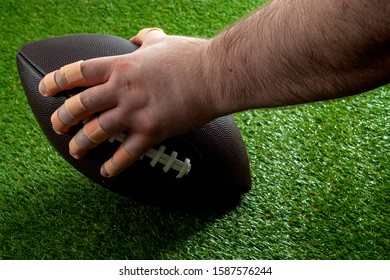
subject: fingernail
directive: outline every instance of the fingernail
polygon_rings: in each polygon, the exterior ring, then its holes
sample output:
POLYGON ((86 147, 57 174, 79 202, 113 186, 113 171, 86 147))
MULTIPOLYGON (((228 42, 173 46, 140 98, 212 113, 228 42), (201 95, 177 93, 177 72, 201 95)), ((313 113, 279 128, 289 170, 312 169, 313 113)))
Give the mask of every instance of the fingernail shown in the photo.
POLYGON ((65 127, 63 123, 59 120, 58 115, 58 108, 51 116, 51 121, 53 130, 58 134, 63 134, 67 132, 68 128, 65 127))
POLYGON ((41 80, 39 84, 39 92, 44 96, 48 96, 46 90, 46 88, 43 82, 43 80, 41 80))
POLYGON ((104 166, 105 165, 101 166, 100 172, 103 177, 112 177, 110 175, 106 170, 104 166))
POLYGON ((78 160, 81 159, 81 158, 82 157, 77 154, 73 153, 70 151, 69 150, 70 155, 74 158, 78 160))

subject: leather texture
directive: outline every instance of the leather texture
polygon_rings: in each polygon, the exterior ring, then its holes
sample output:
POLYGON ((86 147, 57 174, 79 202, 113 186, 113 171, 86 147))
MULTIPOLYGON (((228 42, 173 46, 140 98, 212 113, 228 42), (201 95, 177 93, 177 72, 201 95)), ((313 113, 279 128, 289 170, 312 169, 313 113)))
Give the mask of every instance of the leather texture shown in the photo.
POLYGON ((118 176, 113 178, 104 178, 99 174, 100 167, 114 152, 120 143, 105 142, 89 152, 86 157, 77 161, 68 154, 68 144, 70 140, 81 127, 81 124, 75 126, 67 134, 59 135, 53 131, 50 120, 51 114, 69 97, 82 91, 83 87, 63 92, 54 97, 42 97, 38 90, 39 82, 46 74, 72 62, 98 57, 127 54, 136 50, 137 46, 122 38, 116 36, 104 34, 77 34, 50 38, 30 43, 22 47, 17 55, 17 64, 19 73, 26 96, 32 110, 41 128, 48 139, 65 160, 90 179, 110 190, 131 198, 165 206, 179 206, 200 208, 234 206, 239 200, 240 196, 251 189, 251 180, 249 164, 246 149, 240 133, 232 116, 227 116, 216 119, 191 133, 170 138, 161 143, 166 146, 166 153, 178 152, 178 159, 190 158, 192 167, 189 174, 177 180, 175 171, 162 172, 163 166, 158 164, 154 167, 150 167, 150 159, 144 158, 138 161, 118 176))

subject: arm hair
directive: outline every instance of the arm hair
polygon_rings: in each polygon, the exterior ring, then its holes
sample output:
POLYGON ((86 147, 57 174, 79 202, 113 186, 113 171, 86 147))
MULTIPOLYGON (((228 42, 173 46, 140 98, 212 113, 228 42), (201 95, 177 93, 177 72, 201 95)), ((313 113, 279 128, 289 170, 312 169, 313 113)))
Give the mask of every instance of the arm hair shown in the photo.
POLYGON ((390 2, 383 0, 331 0, 323 1, 301 0, 274 0, 211 40, 207 50, 209 60, 208 67, 213 74, 210 78, 211 89, 221 101, 220 110, 228 112, 263 107, 283 106, 342 97, 363 92, 388 83, 390 78, 390 2))

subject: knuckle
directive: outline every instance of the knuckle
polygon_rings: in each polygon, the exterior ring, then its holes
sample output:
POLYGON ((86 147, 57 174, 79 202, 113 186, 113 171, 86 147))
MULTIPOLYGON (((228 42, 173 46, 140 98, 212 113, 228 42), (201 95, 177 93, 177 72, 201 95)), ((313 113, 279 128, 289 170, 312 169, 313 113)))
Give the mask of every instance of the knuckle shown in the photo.
POLYGON ((113 72, 124 73, 129 73, 127 72, 123 72, 134 66, 134 63, 132 57, 134 56, 127 55, 123 55, 125 56, 121 56, 120 59, 117 59, 113 66, 113 72))

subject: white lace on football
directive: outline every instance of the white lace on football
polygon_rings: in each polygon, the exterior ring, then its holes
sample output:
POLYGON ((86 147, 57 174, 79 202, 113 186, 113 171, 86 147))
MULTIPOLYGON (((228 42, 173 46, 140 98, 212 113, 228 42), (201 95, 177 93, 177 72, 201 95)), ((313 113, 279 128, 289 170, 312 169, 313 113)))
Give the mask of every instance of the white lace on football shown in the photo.
MULTIPOLYGON (((147 157, 151 159, 150 164, 154 168, 158 162, 163 165, 163 170, 165 173, 172 169, 178 172, 176 178, 181 178, 189 173, 191 169, 191 164, 190 159, 186 158, 182 161, 177 159, 178 153, 174 151, 169 155, 169 154, 164 153, 166 148, 164 145, 161 145, 158 150, 152 148, 148 150, 145 154, 140 157, 140 159, 147 157)), ((111 136, 108 140, 111 144, 115 141, 123 142, 128 135, 125 133, 121 133, 111 136)), ((85 124, 92 119, 90 118, 83 121, 84 125, 85 124)))

